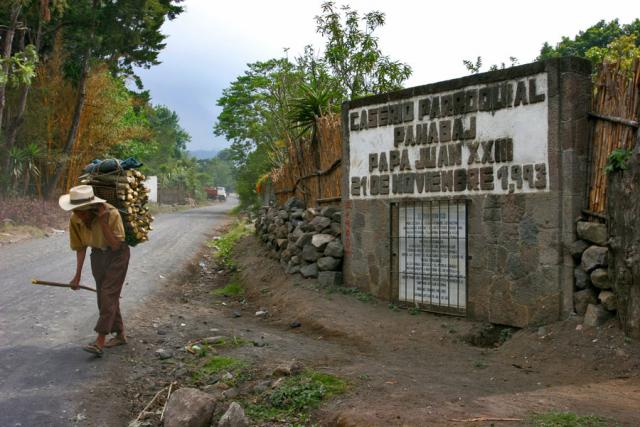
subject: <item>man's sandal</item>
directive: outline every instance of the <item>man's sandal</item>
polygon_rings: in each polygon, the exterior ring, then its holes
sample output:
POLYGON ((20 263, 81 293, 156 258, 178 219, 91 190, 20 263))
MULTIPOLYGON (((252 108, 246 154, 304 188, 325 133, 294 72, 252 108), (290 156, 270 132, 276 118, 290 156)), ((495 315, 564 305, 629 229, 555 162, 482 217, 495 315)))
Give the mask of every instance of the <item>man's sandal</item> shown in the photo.
POLYGON ((93 343, 82 347, 83 350, 89 353, 93 354, 97 357, 102 357, 103 353, 103 350, 97 344, 93 343))
POLYGON ((116 336, 111 338, 105 343, 104 347, 106 348, 110 348, 118 346, 127 344, 127 341, 125 337, 120 335, 116 335, 116 336))

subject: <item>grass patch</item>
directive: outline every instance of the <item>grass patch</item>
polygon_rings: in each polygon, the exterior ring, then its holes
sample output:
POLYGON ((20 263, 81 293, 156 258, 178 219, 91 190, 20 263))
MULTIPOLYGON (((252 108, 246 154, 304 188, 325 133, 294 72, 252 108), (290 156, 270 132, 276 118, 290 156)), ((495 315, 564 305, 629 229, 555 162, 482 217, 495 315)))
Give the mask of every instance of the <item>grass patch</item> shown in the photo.
POLYGON ((237 216, 241 213, 242 209, 240 205, 236 205, 236 206, 228 211, 227 214, 231 216, 237 216))
POLYGON ((223 267, 230 269, 234 269, 235 267, 232 257, 232 252, 237 240, 252 233, 246 221, 242 220, 240 221, 236 221, 230 229, 224 234, 218 238, 208 242, 208 246, 216 249, 216 257, 223 267))
POLYGON ((347 382, 333 375, 307 370, 300 374, 288 378, 276 389, 263 393, 254 403, 247 402, 247 414, 256 422, 264 422, 268 421, 279 422, 296 425, 308 422, 310 411, 319 406, 322 401, 345 392, 347 387, 347 382))
POLYGON ((234 336, 233 337, 221 339, 213 343, 207 343, 208 346, 220 348, 221 347, 225 347, 234 348, 250 344, 253 342, 240 337, 234 336))
POLYGON ((336 286, 332 286, 327 288, 327 293, 331 294, 334 293, 341 293, 339 294, 354 296, 358 300, 362 302, 370 302, 374 300, 372 295, 357 288, 353 287, 336 286))
POLYGON ((240 360, 231 357, 219 356, 214 355, 207 358, 206 362, 204 363, 195 370, 192 375, 192 379, 196 382, 201 382, 205 381, 212 376, 225 372, 237 373, 246 367, 246 363, 240 360))
POLYGON ((244 294, 244 290, 242 286, 238 283, 234 281, 229 283, 222 288, 212 290, 211 293, 214 296, 219 296, 230 297, 239 296, 244 294))
POLYGON ((534 427, 604 427, 610 425, 604 418, 596 416, 578 416, 577 414, 569 412, 547 412, 549 413, 535 414, 530 417, 530 421, 534 427))
POLYGON ((408 309, 408 313, 411 315, 418 315, 422 312, 421 311, 419 308, 415 307, 411 307, 408 309))
POLYGON ((211 349, 228 348, 235 348, 240 347, 246 345, 252 344, 253 342, 237 336, 232 337, 228 338, 227 337, 218 339, 212 342, 208 342, 206 339, 201 342, 196 344, 191 347, 191 349, 196 351, 195 355, 200 358, 203 358, 209 355, 211 349))

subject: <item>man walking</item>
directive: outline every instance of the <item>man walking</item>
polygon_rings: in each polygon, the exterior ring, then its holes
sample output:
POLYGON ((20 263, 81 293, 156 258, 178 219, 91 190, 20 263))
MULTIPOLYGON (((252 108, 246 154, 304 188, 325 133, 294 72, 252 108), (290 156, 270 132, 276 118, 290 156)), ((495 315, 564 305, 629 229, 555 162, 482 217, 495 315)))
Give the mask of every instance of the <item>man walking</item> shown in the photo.
POLYGON ((130 255, 129 246, 124 242, 125 234, 121 217, 117 209, 102 199, 95 196, 92 187, 87 185, 80 185, 70 189, 69 193, 60 197, 59 204, 62 209, 72 212, 69 227, 71 249, 76 252, 76 272, 70 283, 71 289, 78 290, 87 247, 91 247, 91 268, 96 284, 99 318, 94 329, 98 335, 95 341, 82 349, 101 357, 105 348, 126 344, 125 330, 119 307, 119 299, 127 272, 130 255), (106 335, 116 334, 107 342, 106 335))

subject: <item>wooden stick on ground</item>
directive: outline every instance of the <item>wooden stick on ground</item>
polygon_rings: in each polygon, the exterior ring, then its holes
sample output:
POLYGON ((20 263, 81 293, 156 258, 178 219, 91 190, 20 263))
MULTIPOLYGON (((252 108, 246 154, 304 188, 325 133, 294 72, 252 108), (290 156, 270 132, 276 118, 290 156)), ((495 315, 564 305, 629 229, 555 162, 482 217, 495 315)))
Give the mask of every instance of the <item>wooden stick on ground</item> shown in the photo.
MULTIPOLYGON (((53 282, 40 280, 38 279, 32 279, 32 284, 37 285, 41 285, 57 287, 61 287, 70 288, 69 284, 53 282)), ((88 290, 94 292, 97 290, 86 286, 80 285, 79 288, 82 289, 88 290)))
POLYGON ((139 421, 143 414, 145 414, 147 411, 155 401, 160 394, 164 391, 166 387, 163 387, 162 389, 157 392, 151 400, 139 414, 136 418, 135 420, 136 422, 139 421))
POLYGON ((167 395, 161 414, 160 419, 160 423, 161 421, 162 423, 167 404, 171 395, 173 385, 177 383, 176 382, 172 382, 169 386, 169 389, 167 395))

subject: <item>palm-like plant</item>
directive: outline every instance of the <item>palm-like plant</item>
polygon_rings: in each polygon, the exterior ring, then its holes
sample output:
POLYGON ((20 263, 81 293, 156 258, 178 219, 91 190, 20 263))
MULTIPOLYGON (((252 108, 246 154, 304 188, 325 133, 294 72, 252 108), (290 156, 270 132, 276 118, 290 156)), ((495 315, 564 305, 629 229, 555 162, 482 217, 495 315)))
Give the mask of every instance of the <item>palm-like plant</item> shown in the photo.
POLYGON ((292 99, 290 113, 289 117, 294 127, 300 130, 300 133, 315 132, 316 122, 316 118, 333 110, 335 105, 335 100, 340 98, 337 90, 328 83, 322 83, 319 79, 313 78, 310 83, 302 82, 299 87, 301 95, 292 99))
POLYGON ((31 143, 22 148, 16 147, 12 147, 9 152, 10 167, 9 171, 13 182, 12 188, 13 192, 17 192, 18 182, 22 179, 23 186, 22 191, 24 195, 28 194, 30 184, 32 176, 40 176, 40 171, 37 164, 39 160, 44 156, 39 145, 35 143, 31 143))
POLYGON ((309 83, 304 82, 300 84, 300 95, 292 100, 289 118, 294 128, 299 130, 299 138, 306 134, 311 133, 311 145, 313 150, 315 167, 318 171, 320 167, 320 161, 319 144, 317 128, 317 118, 336 109, 337 102, 340 98, 339 90, 327 78, 323 79, 314 76, 309 83))

